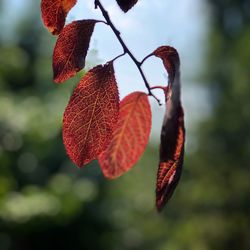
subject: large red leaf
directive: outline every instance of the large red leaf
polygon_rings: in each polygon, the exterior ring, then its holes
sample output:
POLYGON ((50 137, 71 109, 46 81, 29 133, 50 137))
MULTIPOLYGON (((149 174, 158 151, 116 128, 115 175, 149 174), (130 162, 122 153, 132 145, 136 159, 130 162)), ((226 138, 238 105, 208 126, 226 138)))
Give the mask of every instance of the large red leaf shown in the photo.
POLYGON ((54 51, 53 57, 53 61, 54 81, 60 83, 68 79, 73 76, 85 66, 85 60, 86 56, 89 46, 90 39, 93 32, 94 27, 97 21, 95 20, 83 20, 79 21, 75 21, 65 26, 58 38, 54 51))
POLYGON ((140 92, 134 92, 123 99, 120 104, 120 111, 118 124, 116 129, 114 132, 113 137, 111 142, 105 151, 101 153, 99 157, 98 157, 100 165, 104 174, 108 178, 114 178, 118 177, 131 168, 138 161, 142 154, 148 142, 151 126, 151 111, 150 106, 148 100, 147 94, 140 92))
POLYGON ((66 17, 68 13, 71 9, 76 3, 77 0, 41 0, 41 11, 42 17, 44 24, 52 34, 56 35, 60 33, 64 26, 66 17))
POLYGON ((185 132, 184 123, 184 115, 180 99, 180 61, 178 53, 173 47, 167 46, 162 46, 153 52, 154 55, 162 59, 169 76, 169 86, 165 93, 166 95, 166 110, 161 133, 160 156, 160 162, 157 176, 156 197, 156 205, 159 211, 163 208, 166 203, 171 197, 180 179, 184 155, 185 132))
POLYGON ((117 0, 117 2, 120 8, 125 12, 126 12, 134 6, 138 1, 139 0, 117 0))
POLYGON ((108 146, 117 123, 119 112, 119 96, 112 63, 109 63, 104 66, 100 65, 91 70, 83 77, 78 85, 75 89, 72 95, 64 113, 63 124, 63 140, 67 153, 73 162, 80 167, 88 163, 94 159, 108 146))

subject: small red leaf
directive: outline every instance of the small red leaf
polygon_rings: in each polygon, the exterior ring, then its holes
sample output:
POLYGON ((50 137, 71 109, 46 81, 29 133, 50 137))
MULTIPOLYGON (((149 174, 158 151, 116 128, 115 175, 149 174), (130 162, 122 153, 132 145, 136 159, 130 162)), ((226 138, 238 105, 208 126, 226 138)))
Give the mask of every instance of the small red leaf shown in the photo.
POLYGON ((68 79, 73 76, 85 66, 85 60, 86 56, 89 46, 90 39, 95 25, 98 21, 94 20, 83 20, 79 21, 75 21, 65 26, 65 27, 60 34, 57 40, 54 51, 53 58, 53 62, 54 80, 56 83, 60 83, 68 79))
POLYGON ((123 99, 120 104, 120 109, 119 118, 116 130, 114 132, 111 142, 105 151, 101 153, 99 157, 98 157, 100 165, 104 174, 108 178, 114 178, 118 177, 127 171, 138 161, 146 147, 149 138, 151 126, 151 111, 150 106, 148 100, 147 94, 140 92, 134 92, 123 99))
POLYGON ((185 130, 184 127, 184 118, 183 111, 180 105, 174 116, 165 118, 163 125, 161 134, 160 157, 160 162, 157 177, 156 200, 156 204, 159 211, 163 208, 166 203, 171 197, 177 185, 180 178, 182 167, 184 155, 185 130))
POLYGON ((139 0, 117 0, 117 2, 120 8, 125 12, 126 12, 134 6, 138 1, 139 0))
POLYGON ((163 63, 167 71, 169 76, 169 80, 170 84, 172 84, 175 78, 177 71, 176 73, 177 69, 179 72, 180 62, 178 53, 175 48, 168 46, 161 46, 153 52, 154 55, 162 59, 163 61, 163 63))
POLYGON ((103 66, 99 65, 91 70, 83 77, 78 85, 75 89, 72 95, 64 113, 63 124, 63 140, 67 153, 73 162, 80 167, 88 163, 97 157, 108 145, 112 137, 113 132, 117 123, 119 112, 119 96, 112 63, 110 63, 103 66))
POLYGON ((64 26, 66 17, 68 13, 76 3, 77 0, 41 0, 41 9, 42 17, 44 24, 53 35, 57 35, 60 33, 64 26))

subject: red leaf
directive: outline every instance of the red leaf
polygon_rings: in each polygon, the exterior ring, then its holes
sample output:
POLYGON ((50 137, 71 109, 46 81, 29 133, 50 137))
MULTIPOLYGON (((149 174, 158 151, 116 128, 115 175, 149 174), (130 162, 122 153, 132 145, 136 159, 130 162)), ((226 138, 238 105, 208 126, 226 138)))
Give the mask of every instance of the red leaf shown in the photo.
POLYGON ((88 49, 91 36, 95 25, 99 21, 93 20, 82 20, 80 21, 75 21, 65 26, 65 27, 60 34, 56 43, 53 56, 53 60, 54 82, 60 83, 68 79, 73 76, 85 66, 85 60, 88 49))
POLYGON ((170 84, 172 84, 175 78, 176 73, 177 69, 179 72, 180 62, 178 53, 175 48, 168 46, 161 46, 153 52, 154 55, 162 59, 163 61, 163 63, 167 71, 169 76, 169 80, 170 84))
POLYGON ((80 167, 88 163, 97 157, 108 145, 112 137, 113 132, 117 123, 119 112, 119 96, 112 63, 110 63, 103 66, 99 65, 91 70, 83 77, 78 85, 75 89, 72 95, 64 113, 63 124, 63 140, 67 153, 73 162, 80 167))
POLYGON ((184 123, 184 115, 180 99, 180 62, 178 52, 173 47, 163 46, 153 52, 154 55, 162 59, 169 76, 169 85, 166 91, 166 111, 162 128, 161 134, 160 157, 159 167, 157 176, 156 199, 156 206, 160 212, 166 203, 171 197, 180 179, 184 155, 185 132, 184 123))
POLYGON ((148 100, 147 94, 140 92, 134 92, 123 99, 120 104, 120 111, 118 124, 116 129, 114 132, 113 137, 111 142, 105 151, 101 153, 99 157, 98 157, 100 165, 104 174, 108 178, 114 178, 118 177, 127 171, 138 161, 142 154, 148 142, 151 126, 151 111, 150 106, 148 100))
POLYGON ((64 26, 66 17, 68 13, 71 9, 76 3, 77 0, 41 0, 41 9, 42 17, 44 24, 53 35, 56 35, 60 33, 64 26))
POLYGON ((125 12, 126 12, 134 6, 138 1, 139 0, 117 0, 117 2, 120 8, 125 12))
POLYGON ((163 208, 166 203, 171 197, 177 185, 180 178, 182 169, 184 154, 185 131, 184 126, 184 118, 183 111, 180 105, 178 109, 174 116, 165 118, 163 125, 161 134, 160 157, 160 162, 157 177, 156 200, 156 204, 159 211, 163 208))

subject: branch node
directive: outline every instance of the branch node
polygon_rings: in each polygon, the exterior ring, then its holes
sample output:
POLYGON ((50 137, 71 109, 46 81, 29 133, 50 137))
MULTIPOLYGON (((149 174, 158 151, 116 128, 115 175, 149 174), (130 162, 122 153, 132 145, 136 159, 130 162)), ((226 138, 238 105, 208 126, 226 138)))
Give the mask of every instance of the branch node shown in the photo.
POLYGON ((148 96, 152 96, 157 102, 159 106, 162 106, 162 104, 160 100, 161 99, 158 99, 151 91, 148 95, 148 96))

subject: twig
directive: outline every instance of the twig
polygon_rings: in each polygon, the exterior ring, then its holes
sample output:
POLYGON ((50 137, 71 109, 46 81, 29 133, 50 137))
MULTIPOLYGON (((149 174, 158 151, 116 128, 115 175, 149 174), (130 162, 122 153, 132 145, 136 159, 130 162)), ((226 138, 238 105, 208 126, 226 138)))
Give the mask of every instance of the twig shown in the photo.
POLYGON ((101 10, 102 14, 106 21, 108 25, 109 25, 116 36, 122 47, 124 51, 124 54, 128 54, 132 60, 135 64, 139 71, 143 80, 148 91, 148 95, 154 97, 160 106, 161 104, 160 100, 152 93, 152 92, 149 84, 141 67, 141 65, 142 63, 137 60, 128 48, 122 39, 120 33, 116 28, 112 22, 107 11, 105 9, 101 3, 100 0, 95 0, 95 8, 99 8, 101 10))
POLYGON ((140 62, 140 66, 141 65, 150 57, 153 56, 153 53, 152 53, 148 55, 140 62))
POLYGON ((119 58, 125 55, 126 53, 124 51, 123 53, 117 56, 108 62, 113 62, 119 58))

